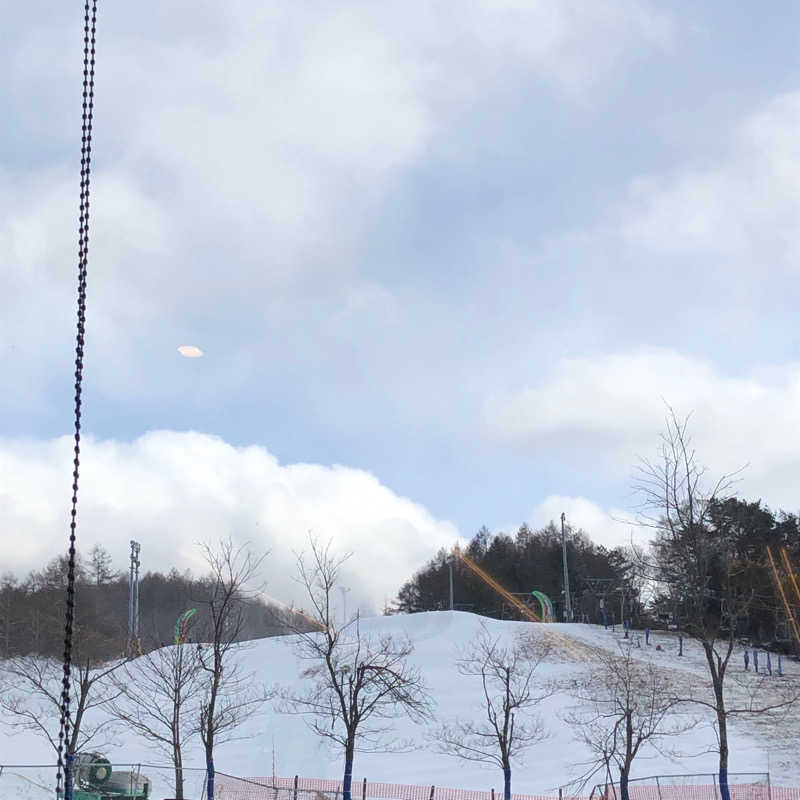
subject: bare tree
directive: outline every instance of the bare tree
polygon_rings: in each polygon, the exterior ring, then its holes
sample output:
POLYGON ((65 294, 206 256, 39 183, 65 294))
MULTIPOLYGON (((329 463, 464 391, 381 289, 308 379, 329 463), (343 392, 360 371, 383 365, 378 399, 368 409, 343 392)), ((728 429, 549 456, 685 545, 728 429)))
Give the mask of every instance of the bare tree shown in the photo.
POLYGON ((190 645, 176 645, 155 650, 125 665, 110 676, 117 696, 109 705, 109 713, 122 723, 145 737, 155 749, 169 757, 174 769, 175 800, 183 800, 184 783, 183 768, 183 748, 191 738, 198 734, 198 708, 202 692, 200 680, 199 659, 196 649, 190 645))
POLYGON ((99 544, 95 544, 89 552, 89 564, 87 571, 95 585, 100 586, 117 580, 120 576, 120 572, 112 569, 112 557, 104 547, 99 544))
POLYGON ((780 703, 748 704, 746 709, 729 709, 725 689, 727 672, 736 640, 737 624, 748 615, 754 595, 747 573, 748 565, 737 560, 732 543, 713 527, 712 511, 715 504, 731 496, 736 473, 722 475, 718 480, 710 480, 698 462, 688 429, 689 416, 681 421, 670 407, 666 420, 666 429, 662 437, 660 457, 657 461, 641 460, 636 485, 642 499, 640 523, 652 529, 655 535, 652 545, 653 558, 646 566, 652 577, 666 585, 680 614, 680 628, 702 646, 711 679, 712 697, 703 700, 695 694, 686 699, 708 706, 714 712, 719 748, 719 783, 722 800, 730 800, 727 775, 729 762, 728 721, 733 714, 760 714, 786 707, 794 701, 791 697, 781 698, 780 703))
POLYGON ((628 783, 633 762, 644 746, 648 744, 664 755, 663 739, 680 735, 695 725, 697 721, 676 713, 679 702, 668 672, 659 669, 649 660, 640 660, 633 657, 630 643, 620 646, 620 653, 610 652, 600 657, 586 677, 572 685, 572 695, 582 703, 581 707, 565 714, 563 719, 575 728, 578 739, 588 747, 593 756, 586 771, 577 781, 582 789, 586 782, 600 770, 604 771, 606 780, 613 783, 612 766, 619 773, 621 800, 629 800, 628 783))
POLYGON ((298 655, 311 663, 302 676, 311 682, 305 691, 283 693, 282 711, 308 715, 311 729, 341 749, 344 755, 343 800, 350 800, 354 752, 378 752, 400 749, 408 745, 388 735, 391 730, 389 720, 404 715, 416 721, 426 718, 429 712, 429 702, 419 670, 408 663, 414 648, 408 639, 396 639, 392 636, 370 637, 361 631, 358 617, 348 622, 336 623, 333 611, 333 595, 341 566, 349 556, 337 557, 330 552, 330 544, 323 546, 311 538, 311 557, 298 556, 299 579, 310 601, 316 630, 311 632, 298 630, 296 640, 298 655))
POLYGON ((205 602, 207 617, 205 642, 197 646, 199 669, 205 676, 199 708, 199 732, 205 751, 207 775, 206 800, 214 800, 214 749, 216 745, 236 738, 236 729, 273 695, 255 681, 253 675, 244 671, 234 656, 244 628, 246 604, 251 600, 257 589, 251 585, 266 555, 256 556, 245 545, 237 546, 228 538, 215 547, 203 545, 204 555, 211 572, 208 581, 208 598, 205 602))
POLYGON ((501 636, 493 637, 483 624, 478 637, 461 655, 457 662, 458 674, 480 680, 484 718, 479 722, 469 719, 458 719, 441 727, 437 735, 437 749, 441 752, 468 760, 498 765, 504 774, 504 799, 510 800, 511 792, 512 762, 520 761, 524 752, 545 737, 546 730, 540 718, 531 714, 531 710, 554 691, 550 687, 534 684, 535 671, 550 651, 546 641, 518 635, 512 646, 501 644, 501 636))
MULTIPOLYGON (((31 730, 43 736, 58 754, 58 743, 53 734, 59 727, 63 670, 61 662, 30 655, 16 657, 3 662, 1 679, 0 706, 4 712, 4 723, 13 729, 31 730)), ((71 690, 71 717, 70 740, 67 746, 67 753, 78 753, 90 747, 101 748, 109 743, 113 729, 113 721, 106 717, 99 719, 93 714, 87 719, 88 713, 103 706, 115 698, 117 691, 108 685, 107 678, 119 667, 121 662, 95 667, 87 658, 72 665, 71 690)))

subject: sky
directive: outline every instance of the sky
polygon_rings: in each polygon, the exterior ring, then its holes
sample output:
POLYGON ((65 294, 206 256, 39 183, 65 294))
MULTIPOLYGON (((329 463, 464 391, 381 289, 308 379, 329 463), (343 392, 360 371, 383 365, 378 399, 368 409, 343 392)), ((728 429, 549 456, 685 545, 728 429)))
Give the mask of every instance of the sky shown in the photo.
MULTIPOLYGON (((494 532, 566 518, 610 547, 643 535, 625 522, 633 515, 632 471, 639 458, 655 455, 668 404, 691 420, 698 458, 714 474, 743 468, 737 488, 742 497, 794 512, 800 471, 800 358, 794 312, 800 298, 800 113, 799 8, 784 2, 770 8, 637 0, 438 0, 434 2, 153 2, 101 5, 98 29, 79 548, 102 542, 123 568, 130 538, 141 541, 144 568, 202 568, 197 543, 229 536, 268 551, 267 591, 288 603, 297 600, 291 565, 310 533, 353 555, 346 574, 354 602, 379 609, 428 557, 486 525, 494 532), (186 360, 176 350, 185 344, 200 347, 205 356, 186 360)), ((0 365, 0 569, 25 573, 65 549, 69 495, 77 240, 82 4, 32 2, 6 9, 0 39, 0 255, 0 365)))

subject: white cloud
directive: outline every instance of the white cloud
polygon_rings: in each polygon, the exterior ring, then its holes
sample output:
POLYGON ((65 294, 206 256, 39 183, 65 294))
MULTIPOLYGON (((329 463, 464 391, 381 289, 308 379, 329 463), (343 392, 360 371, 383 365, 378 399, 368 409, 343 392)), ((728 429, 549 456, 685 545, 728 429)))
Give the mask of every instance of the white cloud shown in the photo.
POLYGON ((550 375, 537 385, 504 397, 495 397, 487 409, 489 429, 498 437, 525 447, 544 443, 554 451, 570 449, 581 451, 585 471, 599 471, 603 477, 618 479, 630 473, 638 458, 655 454, 668 403, 681 415, 693 412, 691 426, 700 462, 718 473, 734 471, 746 464, 739 489, 743 494, 791 510, 797 506, 796 487, 800 481, 800 363, 790 363, 763 369, 754 368, 744 375, 729 376, 707 363, 665 348, 641 348, 627 352, 561 361, 550 375))
MULTIPOLYGON (((90 267, 91 330, 114 352, 135 348, 140 331, 150 329, 153 319, 216 312, 228 298, 262 304, 296 288, 295 281, 312 278, 314 292, 359 292, 363 283, 353 267, 367 228, 400 175, 423 159, 432 141, 476 100, 511 80, 533 76, 573 89, 593 84, 626 51, 661 42, 668 24, 645 0, 614 0, 595 10, 580 3, 475 0, 427 7, 409 15, 407 3, 346 3, 308 9, 302 4, 205 3, 153 5, 157 25, 141 25, 143 9, 109 8, 103 16, 98 41, 93 214, 90 267)), ((42 32, 38 16, 16 32, 5 62, 20 90, 9 113, 42 151, 29 170, 0 174, 0 273, 13 276, 0 304, 11 313, 44 288, 53 305, 71 314, 72 274, 63 265, 75 262, 76 178, 72 135, 60 117, 36 126, 29 120, 38 103, 66 115, 65 97, 73 97, 78 80, 72 33, 55 25, 42 32)), ((17 328, 25 339, 33 325, 19 318, 17 328)))
POLYGON ((534 528, 541 528, 552 522, 559 526, 562 511, 566 516, 566 523, 575 528, 583 529, 590 537, 594 543, 611 548, 630 545, 631 541, 638 544, 646 543, 648 536, 644 535, 641 528, 637 528, 623 521, 630 518, 630 514, 620 509, 604 509, 592 501, 584 497, 573 497, 557 495, 550 495, 540 502, 534 509, 531 516, 531 523, 534 528))
MULTIPOLYGON (((238 542, 250 541, 256 551, 270 550, 264 570, 267 593, 282 601, 302 604, 302 596, 294 580, 294 552, 305 548, 309 530, 325 541, 332 538, 336 551, 354 553, 343 574, 343 583, 351 588, 349 607, 376 610, 440 547, 453 546, 459 535, 452 524, 434 519, 422 506, 396 495, 369 473, 341 466, 306 464, 281 465, 262 446, 234 447, 215 437, 193 432, 156 431, 129 442, 82 440, 82 472, 79 505, 79 548, 85 552, 98 541, 113 555, 117 568, 126 566, 129 539, 141 542, 143 570, 192 569, 196 574, 204 571, 197 542, 213 542, 230 535, 238 542)), ((71 449, 71 439, 64 437, 48 441, 0 440, 0 474, 5 475, 0 494, 0 563, 19 572, 37 568, 66 549, 71 449)))
POLYGON ((700 249, 735 258, 744 258, 752 270, 754 257, 760 269, 775 269, 775 263, 764 264, 779 255, 796 267, 800 262, 800 136, 800 92, 779 95, 762 108, 743 119, 712 164, 699 168, 686 168, 662 178, 640 178, 632 183, 630 203, 621 221, 621 229, 626 239, 660 250, 681 251, 700 249))
POLYGON ((624 56, 625 51, 638 45, 663 49, 670 46, 674 33, 674 22, 667 14, 649 3, 625 0, 600 4, 590 4, 563 0, 478 0, 468 4, 467 20, 475 37, 482 44, 491 64, 491 52, 515 56, 521 63, 545 76, 570 92, 581 92, 593 85, 624 56))

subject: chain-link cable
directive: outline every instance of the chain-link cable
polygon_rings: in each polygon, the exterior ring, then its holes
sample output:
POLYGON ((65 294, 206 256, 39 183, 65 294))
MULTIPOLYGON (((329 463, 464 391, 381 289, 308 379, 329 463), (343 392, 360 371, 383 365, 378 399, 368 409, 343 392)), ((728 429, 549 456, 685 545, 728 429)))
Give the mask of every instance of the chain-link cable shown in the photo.
POLYGON ((75 353, 74 446, 73 473, 68 562, 60 728, 58 742, 58 759, 56 797, 72 800, 71 764, 74 754, 70 752, 70 703, 75 587, 76 526, 80 456, 80 440, 87 276, 89 233, 89 204, 94 83, 97 0, 85 0, 84 41, 80 191, 78 237, 78 288, 76 349, 75 353), (65 773, 64 790, 62 794, 62 769, 65 773))

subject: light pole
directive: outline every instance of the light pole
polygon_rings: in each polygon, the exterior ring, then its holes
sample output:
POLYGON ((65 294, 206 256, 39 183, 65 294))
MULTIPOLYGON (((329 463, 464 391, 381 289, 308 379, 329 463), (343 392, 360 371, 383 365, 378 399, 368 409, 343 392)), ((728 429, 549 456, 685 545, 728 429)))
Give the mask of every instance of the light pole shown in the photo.
POLYGON ((563 558, 564 587, 565 601, 565 608, 564 613, 566 621, 573 621, 569 583, 565 529, 565 513, 562 511, 561 518, 562 550, 563 558))
POLYGON ((447 563, 449 570, 449 610, 454 611, 454 589, 453 566, 453 557, 452 555, 447 559, 447 563))
POLYGON ((139 563, 140 543, 130 540, 131 552, 130 558, 129 601, 128 636, 126 653, 130 658, 134 655, 138 645, 139 613, 139 563))
POLYGON ((347 623, 346 602, 346 597, 348 592, 351 592, 349 587, 340 586, 339 589, 342 594, 343 606, 343 623, 345 624, 347 623))

